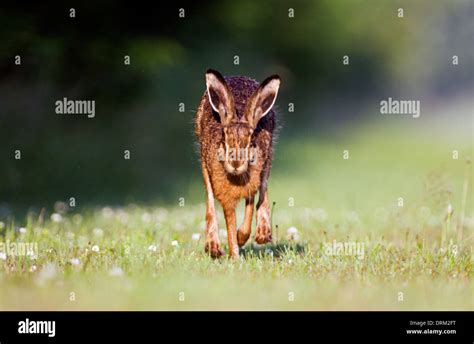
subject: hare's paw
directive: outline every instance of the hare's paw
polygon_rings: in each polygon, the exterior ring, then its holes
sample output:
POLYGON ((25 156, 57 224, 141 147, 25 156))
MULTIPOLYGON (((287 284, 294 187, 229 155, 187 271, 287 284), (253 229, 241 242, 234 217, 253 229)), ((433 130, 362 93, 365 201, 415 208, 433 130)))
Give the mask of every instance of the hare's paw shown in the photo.
POLYGON ((239 228, 239 229, 237 232, 237 242, 239 247, 241 247, 245 245, 248 240, 250 236, 250 230, 244 230, 244 228, 239 228))
POLYGON ((270 213, 268 207, 262 206, 257 211, 257 222, 256 231, 254 239, 258 244, 264 244, 272 242, 272 231, 270 219, 270 213))
POLYGON ((264 244, 272 242, 272 232, 270 224, 267 222, 262 222, 257 225, 255 236, 254 239, 258 244, 264 244))
POLYGON ((207 240, 205 246, 205 252, 211 256, 213 258, 218 258, 224 255, 225 253, 222 249, 220 245, 219 241, 213 240, 207 240))

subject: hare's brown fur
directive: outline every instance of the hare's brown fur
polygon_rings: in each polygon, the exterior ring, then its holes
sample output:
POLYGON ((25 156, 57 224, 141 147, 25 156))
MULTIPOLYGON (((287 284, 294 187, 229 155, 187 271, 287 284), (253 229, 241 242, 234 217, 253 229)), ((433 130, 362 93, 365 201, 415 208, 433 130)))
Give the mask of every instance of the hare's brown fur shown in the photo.
POLYGON ((229 142, 235 142, 245 140, 248 133, 249 122, 246 117, 247 104, 259 88, 259 83, 250 78, 242 76, 230 76, 224 78, 229 90, 233 97, 235 112, 233 118, 224 125, 218 113, 214 111, 209 98, 208 90, 204 93, 198 108, 195 125, 195 132, 200 144, 200 157, 207 194, 206 225, 206 249, 214 258, 223 254, 219 241, 217 220, 214 202, 214 197, 221 203, 226 220, 230 254, 233 257, 238 257, 239 247, 244 245, 250 235, 255 195, 259 190, 259 201, 257 207, 257 226, 255 240, 259 243, 271 242, 271 232, 270 213, 267 189, 267 182, 271 168, 272 154, 273 134, 275 127, 275 113, 271 109, 251 128, 250 145, 255 150, 256 158, 254 164, 249 164, 246 172, 239 175, 229 174, 224 167, 223 162, 218 159, 220 149, 226 146, 224 131, 226 126, 232 126, 233 132, 226 136, 229 142), (235 211, 238 201, 243 198, 246 202, 244 222, 237 232, 236 228, 235 211), (241 133, 242 137, 236 137, 241 133))

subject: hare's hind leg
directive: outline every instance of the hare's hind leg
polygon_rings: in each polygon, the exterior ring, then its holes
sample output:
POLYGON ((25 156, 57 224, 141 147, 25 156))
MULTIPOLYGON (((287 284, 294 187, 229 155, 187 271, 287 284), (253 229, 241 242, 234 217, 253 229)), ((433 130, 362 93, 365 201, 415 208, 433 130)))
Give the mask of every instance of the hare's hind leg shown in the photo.
POLYGON ((254 238, 257 243, 260 244, 270 243, 272 240, 272 232, 270 214, 270 207, 269 203, 267 186, 265 181, 259 191, 259 200, 257 206, 257 221, 255 237, 254 238))
POLYGON ((206 207, 206 235, 205 252, 209 253, 213 258, 217 258, 223 255, 225 252, 221 249, 220 242, 218 234, 218 225, 216 212, 215 207, 213 190, 211 185, 208 171, 206 165, 204 161, 202 161, 202 172, 206 189, 207 198, 206 207))
POLYGON ((245 202, 246 202, 245 209, 244 219, 242 224, 239 228, 237 232, 237 239, 239 247, 242 247, 247 241, 251 233, 252 220, 254 207, 254 196, 251 197, 246 199, 245 202))

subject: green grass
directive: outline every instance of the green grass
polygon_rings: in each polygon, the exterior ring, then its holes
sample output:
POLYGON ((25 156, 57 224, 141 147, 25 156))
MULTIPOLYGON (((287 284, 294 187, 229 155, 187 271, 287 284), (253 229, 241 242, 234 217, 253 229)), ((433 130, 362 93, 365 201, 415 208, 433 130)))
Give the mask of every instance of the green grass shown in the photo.
MULTIPOLYGON (((274 244, 260 247, 251 242, 245 247, 240 260, 213 260, 204 254, 204 195, 200 181, 191 181, 185 207, 170 205, 128 205, 121 207, 81 207, 63 212, 59 222, 51 221, 52 207, 41 214, 30 213, 26 216, 4 220, 0 240, 38 243, 39 250, 37 258, 9 256, 0 262, 0 309, 40 309, 187 310, 191 309, 326 310, 474 310, 472 277, 474 213, 472 206, 472 165, 465 163, 465 156, 472 156, 472 141, 465 131, 453 133, 442 127, 435 139, 423 127, 394 126, 391 132, 384 132, 382 127, 366 127, 338 138, 301 138, 278 145, 269 188, 271 199, 276 203, 273 210, 274 244), (364 255, 361 260, 355 255, 327 255, 324 244, 334 241, 364 244, 364 255), (463 185, 467 182, 470 190, 463 206, 463 185), (289 227, 297 228, 297 238, 286 233, 289 227), (343 149, 350 150, 350 160, 342 160, 343 149), (462 236, 459 232, 461 213, 465 218, 462 236), (452 149, 459 150, 459 160, 452 160, 452 149), (447 217, 449 203, 455 211, 447 217), (403 197, 403 208, 398 205, 398 197, 403 197), (444 231, 447 240, 440 243, 444 231), (91 249, 98 245, 98 253, 91 249)), ((223 216, 219 213, 220 228, 224 229, 223 216)), ((244 214, 241 206, 238 210, 239 222, 244 214)), ((222 232, 221 242, 227 243, 222 232)))

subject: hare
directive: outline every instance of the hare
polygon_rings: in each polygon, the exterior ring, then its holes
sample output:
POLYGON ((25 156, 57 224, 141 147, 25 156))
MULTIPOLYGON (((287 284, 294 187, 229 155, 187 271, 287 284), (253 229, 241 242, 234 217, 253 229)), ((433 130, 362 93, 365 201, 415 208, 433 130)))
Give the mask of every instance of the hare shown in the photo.
POLYGON ((259 244, 272 242, 272 232, 270 216, 270 207, 267 188, 272 159, 273 134, 275 127, 275 114, 272 108, 276 100, 280 84, 280 76, 274 75, 264 80, 260 85, 253 79, 243 76, 232 76, 224 77, 216 70, 208 70, 206 74, 206 90, 200 102, 195 119, 195 133, 199 141, 202 172, 207 195, 206 218, 206 236, 205 251, 216 259, 224 254, 220 243, 214 198, 221 203, 226 221, 229 253, 232 258, 239 258, 239 248, 245 244, 250 236, 254 206, 255 194, 259 191, 259 200, 257 206, 255 241, 259 244), (241 198, 245 199, 245 211, 243 223, 237 231, 235 209, 241 198))

